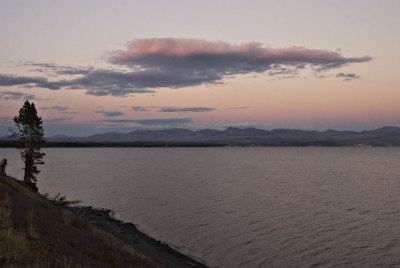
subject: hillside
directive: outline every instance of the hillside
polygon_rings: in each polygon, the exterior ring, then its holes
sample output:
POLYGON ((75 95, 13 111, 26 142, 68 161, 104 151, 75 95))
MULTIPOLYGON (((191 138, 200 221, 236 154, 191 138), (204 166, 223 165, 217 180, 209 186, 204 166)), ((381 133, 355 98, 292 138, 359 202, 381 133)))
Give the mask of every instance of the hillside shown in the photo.
POLYGON ((133 224, 123 223, 111 218, 106 210, 95 210, 91 208, 70 208, 57 205, 46 197, 32 191, 16 180, 3 175, 0 179, 0 267, 204 267, 203 265, 185 256, 139 232, 133 224))
MULTIPOLYGON (((47 137, 45 146, 50 147, 85 147, 108 146, 145 146, 149 147, 166 146, 226 146, 230 145, 245 146, 400 146, 400 128, 387 126, 375 130, 358 132, 354 131, 343 131, 329 130, 323 131, 288 129, 283 129, 265 130, 253 128, 236 128, 230 127, 224 130, 206 129, 196 131, 187 129, 141 130, 137 130, 126 133, 114 132, 93 135, 86 137, 69 137, 64 135, 60 135, 52 137, 47 137)), ((5 136, 0 139, 0 147, 14 147, 14 141, 5 136)))

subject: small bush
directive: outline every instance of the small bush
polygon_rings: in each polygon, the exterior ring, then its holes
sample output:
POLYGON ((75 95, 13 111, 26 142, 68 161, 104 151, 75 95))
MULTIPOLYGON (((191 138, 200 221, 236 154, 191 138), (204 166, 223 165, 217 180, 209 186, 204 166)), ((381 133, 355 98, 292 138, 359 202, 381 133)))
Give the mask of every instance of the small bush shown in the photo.
POLYGON ((57 205, 67 205, 80 203, 81 201, 78 200, 68 201, 65 196, 62 196, 61 193, 56 194, 55 196, 50 196, 47 192, 45 195, 44 193, 44 197, 54 204, 57 205))

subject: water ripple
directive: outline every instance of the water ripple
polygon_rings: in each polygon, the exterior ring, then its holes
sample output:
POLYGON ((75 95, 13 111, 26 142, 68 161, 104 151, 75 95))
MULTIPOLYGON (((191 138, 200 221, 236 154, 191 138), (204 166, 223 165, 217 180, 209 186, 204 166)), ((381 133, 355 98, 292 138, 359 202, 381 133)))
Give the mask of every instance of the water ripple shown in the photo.
MULTIPOLYGON (((204 261, 212 267, 375 267, 389 267, 400 266, 400 179, 400 148, 86 148, 82 149, 45 149, 46 163, 39 177, 39 188, 51 194, 60 192, 70 199, 82 200, 84 204, 106 207, 116 212, 118 218, 136 223, 139 228, 157 239, 162 240, 184 252, 204 261)), ((1 154, 9 159, 8 173, 21 178, 17 150, 1 149, 1 154)))

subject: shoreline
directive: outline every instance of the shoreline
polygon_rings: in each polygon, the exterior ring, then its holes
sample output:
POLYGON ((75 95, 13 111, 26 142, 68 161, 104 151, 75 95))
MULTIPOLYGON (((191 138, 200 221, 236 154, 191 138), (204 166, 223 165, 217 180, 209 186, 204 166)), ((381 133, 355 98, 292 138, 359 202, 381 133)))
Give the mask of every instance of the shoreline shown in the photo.
POLYGON ((63 206, 61 207, 87 219, 92 224, 99 229, 116 237, 139 252, 150 257, 156 261, 167 267, 209 267, 199 261, 174 249, 164 242, 156 240, 148 235, 138 230, 134 224, 121 221, 110 216, 111 210, 102 208, 94 208, 90 206, 63 206))

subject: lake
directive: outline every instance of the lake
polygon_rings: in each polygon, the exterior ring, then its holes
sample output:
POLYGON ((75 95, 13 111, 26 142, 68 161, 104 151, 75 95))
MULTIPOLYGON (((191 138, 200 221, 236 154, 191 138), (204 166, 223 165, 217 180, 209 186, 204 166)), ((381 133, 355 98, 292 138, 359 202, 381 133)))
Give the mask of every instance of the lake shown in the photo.
MULTIPOLYGON (((135 223, 140 230, 213 267, 292 267, 320 265, 327 266, 395 266, 400 264, 400 148, 321 148, 317 147, 293 148, 250 147, 243 148, 44 148, 46 162, 38 179, 39 192, 47 192, 53 195, 59 192, 70 200, 82 200, 82 204, 112 209, 118 219, 135 223)), ((0 148, 0 158, 8 158, 7 174, 22 179, 21 163, 18 150, 0 148)))

